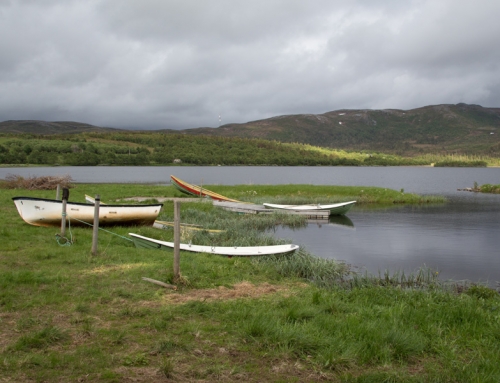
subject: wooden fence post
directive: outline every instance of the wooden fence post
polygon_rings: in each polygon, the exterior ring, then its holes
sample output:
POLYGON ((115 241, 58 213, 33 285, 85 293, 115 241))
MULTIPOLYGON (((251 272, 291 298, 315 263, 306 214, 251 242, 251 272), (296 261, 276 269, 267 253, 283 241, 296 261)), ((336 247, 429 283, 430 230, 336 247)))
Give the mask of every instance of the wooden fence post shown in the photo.
POLYGON ((69 198, 69 189, 65 188, 63 188, 62 205, 61 233, 61 237, 65 238, 66 224, 66 208, 67 202, 69 198))
POLYGON ((173 264, 174 280, 177 281, 180 279, 180 201, 174 201, 174 260, 173 264))
POLYGON ((59 200, 60 200, 61 185, 59 184, 57 184, 56 194, 56 198, 54 199, 59 200))
POLYGON ((100 195, 96 195, 95 197, 94 220, 93 229, 92 250, 92 254, 95 256, 97 253, 98 233, 99 225, 99 213, 100 199, 100 195))

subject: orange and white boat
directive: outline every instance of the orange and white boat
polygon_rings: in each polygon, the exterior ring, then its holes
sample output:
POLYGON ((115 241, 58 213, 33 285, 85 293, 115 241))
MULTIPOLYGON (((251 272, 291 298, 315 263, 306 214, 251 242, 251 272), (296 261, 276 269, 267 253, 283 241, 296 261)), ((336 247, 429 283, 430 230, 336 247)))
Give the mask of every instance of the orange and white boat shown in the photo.
POLYGON ((201 197, 205 197, 220 201, 237 202, 242 202, 237 200, 226 197, 217 193, 211 191, 201 186, 193 185, 181 180, 175 176, 171 175, 171 182, 173 186, 183 193, 195 196, 201 197))

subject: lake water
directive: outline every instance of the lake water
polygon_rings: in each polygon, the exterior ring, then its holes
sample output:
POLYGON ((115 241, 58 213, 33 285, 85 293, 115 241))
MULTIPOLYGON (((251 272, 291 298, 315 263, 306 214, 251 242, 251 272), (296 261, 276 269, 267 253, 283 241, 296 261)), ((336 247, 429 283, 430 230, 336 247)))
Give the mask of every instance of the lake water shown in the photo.
POLYGON ((0 179, 5 178, 9 174, 28 176, 70 175, 76 183, 137 183, 168 184, 171 173, 190 183, 209 185, 264 184, 306 184, 323 185, 378 186, 412 193, 443 195, 449 199, 449 203, 430 206, 412 206, 394 207, 374 210, 356 206, 344 217, 333 217, 328 224, 309 223, 307 227, 296 230, 280 227, 275 229, 275 235, 303 246, 316 256, 341 260, 372 273, 386 270, 412 272, 425 265, 439 271, 442 279, 467 280, 478 282, 486 282, 495 287, 500 279, 500 196, 466 192, 456 190, 479 184, 500 184, 500 168, 442 168, 420 167, 220 167, 51 167, 29 168, 0 168, 0 179))

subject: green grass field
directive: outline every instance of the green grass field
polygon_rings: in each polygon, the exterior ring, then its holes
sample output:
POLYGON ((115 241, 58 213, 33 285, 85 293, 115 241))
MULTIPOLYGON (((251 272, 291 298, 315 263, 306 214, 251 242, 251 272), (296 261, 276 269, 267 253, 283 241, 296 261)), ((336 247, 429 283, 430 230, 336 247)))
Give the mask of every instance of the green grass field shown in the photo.
MULTIPOLYGON (((91 254, 92 228, 72 227, 65 233, 74 240, 68 247, 55 240, 60 229, 30 226, 21 219, 11 199, 15 196, 55 197, 55 190, 0 189, 0 211, 2 218, 0 252, 0 377, 7 382, 332 382, 500 382, 500 298, 498 292, 480 285, 463 285, 440 282, 436 273, 423 269, 404 275, 356 276, 345 264, 318 259, 303 249, 291 256, 252 258, 233 258, 181 252, 181 280, 173 281, 173 252, 135 248, 126 234, 133 232, 168 240, 174 237, 172 231, 141 227, 115 227, 99 231, 98 255, 91 254), (143 281, 143 276, 176 285, 177 290, 168 289, 143 281)), ((206 186, 210 189, 236 199, 258 202, 264 199, 278 202, 357 199, 361 205, 373 206, 412 203, 445 203, 443 199, 422 198, 399 191, 371 188, 320 187, 291 185, 279 186, 206 186)), ((215 241, 225 245, 236 242, 278 243, 264 234, 264 229, 276 224, 302 225, 302 218, 283 215, 251 217, 218 210, 209 203, 182 202, 181 221, 226 230, 213 238, 205 232, 190 236, 191 241, 215 241)), ((78 184, 70 190, 70 200, 83 202, 85 194, 99 194, 103 202, 123 201, 126 197, 181 197, 171 186, 78 184)), ((166 201, 160 219, 173 220, 173 202, 166 201)))

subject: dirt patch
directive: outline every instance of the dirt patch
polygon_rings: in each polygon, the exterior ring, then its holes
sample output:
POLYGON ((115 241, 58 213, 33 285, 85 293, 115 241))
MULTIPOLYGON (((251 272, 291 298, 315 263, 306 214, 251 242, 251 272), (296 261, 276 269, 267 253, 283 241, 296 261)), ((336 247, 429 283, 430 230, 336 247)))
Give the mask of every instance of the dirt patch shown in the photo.
POLYGON ((251 283, 245 281, 234 285, 231 289, 223 286, 213 289, 191 290, 184 292, 178 292, 172 291, 166 294, 164 300, 169 303, 180 304, 194 300, 203 301, 223 300, 245 298, 257 298, 266 295, 274 294, 280 292, 290 292, 290 286, 276 285, 265 283, 258 285, 254 285, 251 283))

